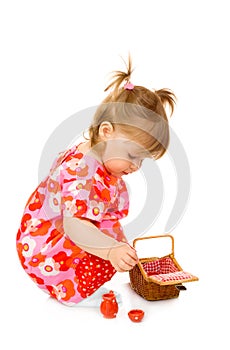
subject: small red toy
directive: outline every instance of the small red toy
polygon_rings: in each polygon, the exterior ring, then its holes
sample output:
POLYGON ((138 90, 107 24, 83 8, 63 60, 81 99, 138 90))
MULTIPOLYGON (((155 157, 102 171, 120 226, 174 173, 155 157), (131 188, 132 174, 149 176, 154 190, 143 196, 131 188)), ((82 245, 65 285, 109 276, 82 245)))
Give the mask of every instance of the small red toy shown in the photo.
POLYGON ((102 295, 102 301, 100 306, 100 310, 104 317, 107 318, 115 318, 117 314, 118 310, 118 304, 116 300, 116 298, 113 291, 108 292, 110 293, 106 293, 102 295))
POLYGON ((128 315, 131 321, 134 322, 141 322, 144 316, 144 311, 140 309, 132 309, 134 310, 130 310, 128 313, 128 315))

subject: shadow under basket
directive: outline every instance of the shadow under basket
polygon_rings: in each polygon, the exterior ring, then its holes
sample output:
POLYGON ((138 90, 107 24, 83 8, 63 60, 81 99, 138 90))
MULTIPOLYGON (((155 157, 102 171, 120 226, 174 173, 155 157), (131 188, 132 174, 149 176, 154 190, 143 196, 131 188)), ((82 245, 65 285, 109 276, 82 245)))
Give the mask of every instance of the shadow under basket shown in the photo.
POLYGON ((164 300, 178 297, 181 290, 187 290, 181 283, 187 282, 198 281, 198 277, 184 271, 178 263, 174 256, 174 238, 170 235, 160 235, 156 236, 153 236, 138 238, 133 241, 134 249, 138 240, 143 240, 161 238, 170 238, 172 242, 172 252, 168 255, 161 257, 141 258, 138 263, 133 269, 129 271, 130 285, 134 291, 145 299, 150 301, 159 300, 164 300))

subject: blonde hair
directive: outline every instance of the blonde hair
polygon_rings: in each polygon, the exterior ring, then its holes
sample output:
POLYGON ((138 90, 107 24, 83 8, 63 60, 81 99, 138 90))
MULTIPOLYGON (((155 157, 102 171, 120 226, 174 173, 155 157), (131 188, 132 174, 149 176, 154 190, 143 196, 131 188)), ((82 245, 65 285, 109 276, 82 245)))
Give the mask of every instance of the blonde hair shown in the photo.
POLYGON ((91 146, 96 145, 99 141, 99 128, 102 122, 106 121, 111 123, 115 129, 117 128, 135 141, 139 142, 155 159, 160 158, 165 152, 169 143, 169 128, 166 108, 169 107, 171 116, 173 114, 176 97, 174 93, 169 89, 163 89, 152 91, 142 86, 134 86, 133 89, 126 89, 124 84, 130 82, 131 76, 133 71, 131 59, 129 55, 126 72, 120 71, 113 72, 112 81, 106 88, 105 91, 110 91, 108 95, 102 102, 97 109, 91 125, 89 129, 89 134, 91 146), (151 130, 145 128, 139 127, 133 123, 134 116, 141 118, 146 126, 151 121, 151 130))

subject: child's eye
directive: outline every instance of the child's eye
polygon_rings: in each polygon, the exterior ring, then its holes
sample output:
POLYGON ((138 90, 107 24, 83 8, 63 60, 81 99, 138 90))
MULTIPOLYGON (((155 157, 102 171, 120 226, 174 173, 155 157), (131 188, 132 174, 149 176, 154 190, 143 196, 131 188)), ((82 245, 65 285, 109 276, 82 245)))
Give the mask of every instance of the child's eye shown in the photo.
POLYGON ((128 152, 128 157, 133 160, 134 159, 138 158, 137 157, 129 153, 128 152))

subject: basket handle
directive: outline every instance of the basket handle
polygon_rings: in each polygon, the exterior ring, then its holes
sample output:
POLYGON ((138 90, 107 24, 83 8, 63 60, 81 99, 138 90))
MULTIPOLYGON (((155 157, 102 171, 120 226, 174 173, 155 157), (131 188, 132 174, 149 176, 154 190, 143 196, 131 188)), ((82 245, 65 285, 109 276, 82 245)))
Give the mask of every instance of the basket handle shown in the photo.
POLYGON ((137 241, 151 239, 160 238, 164 238, 166 237, 171 239, 172 245, 172 254, 174 257, 174 237, 172 235, 167 234, 163 235, 159 235, 144 237, 134 239, 133 244, 134 249, 136 246, 137 241))

